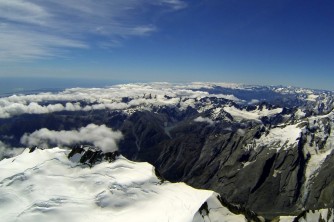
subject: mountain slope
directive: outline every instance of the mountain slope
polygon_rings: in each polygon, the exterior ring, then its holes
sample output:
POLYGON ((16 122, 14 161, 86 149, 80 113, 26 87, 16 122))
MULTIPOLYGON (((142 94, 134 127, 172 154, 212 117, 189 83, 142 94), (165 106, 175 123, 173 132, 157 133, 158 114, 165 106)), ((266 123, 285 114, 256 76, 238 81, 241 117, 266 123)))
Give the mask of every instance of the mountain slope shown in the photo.
POLYGON ((217 199, 218 195, 211 191, 194 189, 183 183, 170 183, 166 181, 162 181, 155 176, 153 167, 147 163, 136 163, 128 160, 121 156, 112 162, 103 161, 91 167, 79 162, 79 154, 74 155, 68 160, 69 150, 54 148, 46 150, 37 149, 30 154, 28 148, 20 155, 16 157, 2 160, 0 164, 0 200, 1 211, 0 216, 2 221, 96 221, 138 221, 149 222, 153 221, 196 222, 204 221, 201 212, 196 213, 207 200, 210 204, 208 210, 215 209, 208 218, 212 221, 220 221, 226 216, 234 221, 245 221, 244 216, 233 214, 223 207, 217 199))
MULTIPOLYGON (((13 155, 14 147, 37 145, 45 148, 64 145, 60 143, 64 138, 59 138, 60 132, 67 134, 87 127, 91 124, 105 128, 109 128, 122 133, 122 139, 119 143, 119 152, 127 158, 136 161, 146 161, 154 165, 165 179, 174 182, 184 182, 196 188, 213 190, 221 195, 226 205, 237 206, 245 212, 254 212, 269 220, 284 215, 289 215, 293 218, 308 211, 320 211, 333 208, 334 184, 333 169, 334 154, 333 147, 334 119, 333 115, 334 101, 334 92, 278 86, 250 86, 233 84, 194 83, 188 84, 144 83, 118 85, 105 88, 86 89, 80 88, 67 90, 57 93, 44 93, 33 95, 19 95, 0 98, 0 149, 5 150, 5 157, 13 155), (48 136, 53 136, 52 142, 48 143, 48 136), (42 132, 49 132, 43 138, 42 132)), ((67 141, 65 145, 74 145, 67 141)))

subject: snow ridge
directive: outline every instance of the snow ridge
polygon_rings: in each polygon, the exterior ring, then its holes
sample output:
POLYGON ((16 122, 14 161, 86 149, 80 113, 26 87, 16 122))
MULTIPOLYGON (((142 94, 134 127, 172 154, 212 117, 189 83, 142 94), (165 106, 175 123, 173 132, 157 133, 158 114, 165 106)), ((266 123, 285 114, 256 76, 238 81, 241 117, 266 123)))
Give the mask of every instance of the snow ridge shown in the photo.
MULTIPOLYGON (((0 162, 0 195, 1 217, 3 221, 65 221, 112 221, 121 222, 128 221, 151 222, 155 221, 164 222, 191 222, 203 203, 209 199, 210 206, 214 208, 220 207, 224 211, 212 214, 212 218, 222 217, 224 212, 233 215, 227 209, 212 202, 213 191, 194 189, 183 183, 175 183, 163 182, 155 176, 154 169, 150 164, 132 162, 121 156, 111 163, 105 161, 90 167, 74 161, 67 158, 69 150, 57 148, 43 150, 37 149, 30 153, 32 150, 27 149, 19 156, 9 159, 5 159, 0 162)), ((196 222, 201 221, 196 218, 196 222)))

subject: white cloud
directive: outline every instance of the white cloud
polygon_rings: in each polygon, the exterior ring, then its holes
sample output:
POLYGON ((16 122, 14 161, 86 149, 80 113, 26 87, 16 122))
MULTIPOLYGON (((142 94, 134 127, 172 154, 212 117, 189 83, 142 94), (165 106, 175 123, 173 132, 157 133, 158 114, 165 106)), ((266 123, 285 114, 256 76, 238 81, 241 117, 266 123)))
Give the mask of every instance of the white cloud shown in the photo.
POLYGON ((104 152, 110 152, 114 151, 118 149, 118 142, 124 137, 120 131, 114 131, 104 125, 99 126, 94 124, 90 124, 85 127, 83 127, 78 130, 64 131, 55 131, 43 128, 34 132, 30 134, 24 134, 21 139, 21 143, 28 146, 32 146, 49 147, 49 145, 56 145, 60 146, 67 145, 72 145, 80 143, 91 143, 100 148, 104 152))
POLYGON ((56 112, 65 111, 78 111, 82 110, 82 109, 79 103, 69 103, 71 102, 66 103, 65 107, 61 104, 59 103, 57 104, 41 105, 36 102, 31 102, 27 104, 18 102, 14 103, 9 103, 2 107, 0 102, 0 118, 8 118, 12 116, 24 114, 43 114, 56 112))
POLYGON ((246 132, 244 129, 238 129, 237 132, 237 134, 241 135, 239 136, 244 136, 246 132))
POLYGON ((13 27, 5 24, 1 24, 0 27, 0 60, 4 61, 13 60, 19 60, 34 59, 43 57, 48 56, 46 57, 60 56, 65 53, 65 48, 79 48, 83 49, 90 47, 82 41, 70 39, 63 36, 59 36, 50 34, 45 34, 37 31, 25 29, 18 30, 17 27, 13 27))
POLYGON ((260 101, 257 99, 253 99, 248 103, 251 104, 258 104, 260 101))
POLYGON ((74 104, 67 102, 65 106, 65 110, 68 111, 80 111, 81 109, 80 103, 74 103, 74 104))
MULTIPOLYGON (((109 88, 78 88, 68 89, 58 93, 43 93, 32 95, 15 95, 8 97, 0 98, 0 118, 8 118, 16 115, 27 114, 40 114, 64 111, 85 111, 109 109, 110 110, 120 110, 125 111, 129 109, 149 109, 154 106, 174 106, 178 105, 181 109, 187 109, 187 107, 195 107, 199 99, 213 96, 219 98, 223 98, 238 102, 242 100, 230 95, 212 94, 203 91, 187 89, 187 85, 183 85, 164 83, 151 83, 149 84, 130 84, 116 85, 109 88), (121 99, 128 97, 129 101, 125 102, 121 99)), ((212 106, 206 106, 207 108, 212 106)))
POLYGON ((0 60, 22 60, 64 55, 64 49, 77 48, 92 48, 101 45, 113 45, 121 39, 133 36, 144 36, 158 30, 149 18, 149 13, 156 13, 165 9, 169 9, 174 12, 187 6, 182 0, 158 0, 154 1, 142 0, 73 0, 0 0, 0 60), (152 6, 157 6, 153 9, 152 10, 152 6))
POLYGON ((161 0, 160 3, 161 4, 166 4, 172 7, 173 9, 178 10, 186 7, 187 5, 186 3, 180 0, 161 0))
POLYGON ((204 117, 200 116, 195 119, 193 120, 196 122, 204 122, 210 124, 208 125, 213 125, 215 122, 209 118, 208 117, 204 117))
POLYGON ((42 25, 44 21, 50 17, 49 13, 42 7, 38 5, 28 1, 16 0, 0 0, 0 18, 1 18, 8 21, 17 22, 36 24, 42 25))

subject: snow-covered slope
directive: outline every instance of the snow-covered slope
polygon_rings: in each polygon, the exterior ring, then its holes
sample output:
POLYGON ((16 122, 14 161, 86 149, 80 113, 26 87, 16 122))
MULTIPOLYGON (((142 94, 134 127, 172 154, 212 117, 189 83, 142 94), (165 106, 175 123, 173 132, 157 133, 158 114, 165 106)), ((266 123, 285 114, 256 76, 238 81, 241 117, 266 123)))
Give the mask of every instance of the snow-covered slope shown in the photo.
POLYGON ((241 110, 233 106, 227 107, 229 106, 225 107, 224 106, 224 111, 230 113, 235 120, 243 120, 241 119, 255 120, 260 121, 260 118, 265 117, 270 117, 276 114, 277 114, 281 113, 283 109, 281 108, 277 108, 270 110, 265 107, 262 109, 257 109, 250 111, 245 110, 241 110))
POLYGON ((201 207, 194 217, 193 222, 229 222, 236 221, 234 222, 242 221, 246 221, 244 216, 231 213, 227 208, 223 207, 221 207, 221 203, 219 201, 219 195, 215 193, 215 194, 211 195, 207 200, 201 207))
POLYGON ((305 212, 297 218, 295 219, 299 222, 317 221, 322 221, 327 222, 325 221, 331 222, 329 221, 334 221, 334 214, 333 209, 321 209, 319 210, 307 211, 305 212))
POLYGON ((244 216, 233 214, 221 205, 213 191, 194 189, 183 183, 170 183, 157 178, 153 167, 149 164, 132 162, 121 156, 112 162, 104 161, 91 167, 75 161, 75 158, 68 159, 69 150, 54 148, 45 150, 36 149, 31 154, 27 148, 21 155, 9 159, 5 159, 0 162, 0 215, 1 221, 34 221, 72 221, 111 221, 115 222, 140 221, 147 222, 160 221, 178 222, 227 221, 245 221, 244 216), (199 209, 208 202, 208 215, 203 215, 199 209), (224 220, 225 215, 229 220, 224 220))
POLYGON ((318 210, 311 210, 305 211, 298 216, 297 217, 289 216, 283 216, 279 218, 279 221, 282 222, 317 222, 315 221, 324 222, 330 222, 334 221, 334 214, 333 209, 320 209, 318 210))

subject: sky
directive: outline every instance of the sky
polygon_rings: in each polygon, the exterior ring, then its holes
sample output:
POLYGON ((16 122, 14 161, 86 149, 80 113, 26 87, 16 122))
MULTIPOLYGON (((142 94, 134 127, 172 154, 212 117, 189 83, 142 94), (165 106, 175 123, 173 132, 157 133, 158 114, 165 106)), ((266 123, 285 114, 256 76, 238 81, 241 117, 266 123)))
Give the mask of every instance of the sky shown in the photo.
POLYGON ((264 85, 287 85, 334 90, 334 12, 334 1, 328 0, 169 0, 0 0, 0 77, 17 77, 27 79, 33 77, 82 79, 103 81, 108 80, 131 82, 150 82, 154 81, 185 82, 199 81, 212 82, 229 82, 264 85))

